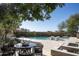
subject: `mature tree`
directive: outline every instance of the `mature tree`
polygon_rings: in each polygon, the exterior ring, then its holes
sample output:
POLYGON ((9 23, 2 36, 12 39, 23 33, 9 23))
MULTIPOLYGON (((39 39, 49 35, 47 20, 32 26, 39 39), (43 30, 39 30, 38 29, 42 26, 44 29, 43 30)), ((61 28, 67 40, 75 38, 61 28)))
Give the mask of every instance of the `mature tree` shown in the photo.
POLYGON ((65 4, 57 3, 50 4, 46 3, 48 4, 42 3, 37 4, 29 3, 25 4, 27 3, 3 3, 1 4, 0 5, 0 28, 1 26, 0 30, 2 33, 2 30, 4 35, 6 38, 7 33, 11 32, 9 31, 14 31, 21 23, 22 21, 26 21, 27 20, 31 21, 38 20, 36 21, 41 20, 45 20, 50 18, 50 13, 54 11, 57 7, 61 7, 65 4))
POLYGON ((69 35, 76 36, 77 30, 78 32, 79 20, 79 14, 75 14, 75 15, 70 16, 70 18, 66 21, 59 24, 59 29, 61 30, 65 28, 67 28, 67 33, 68 31, 69 35))
POLYGON ((68 32, 69 32, 74 35, 77 33, 79 24, 79 14, 76 14, 72 16, 67 20, 67 26, 68 32))
POLYGON ((14 3, 16 4, 0 4, 0 19, 5 19, 5 18, 8 14, 11 18, 19 20, 21 19, 24 20, 32 20, 30 21, 36 20, 40 20, 38 19, 42 20, 50 18, 50 13, 55 10, 58 6, 61 7, 65 4, 56 3, 50 4, 43 4, 45 3, 37 4, 28 3, 30 4, 20 3, 18 3, 20 4, 14 3))
POLYGON ((65 31, 65 30, 67 26, 66 22, 62 21, 64 22, 61 22, 58 26, 60 32, 65 31))

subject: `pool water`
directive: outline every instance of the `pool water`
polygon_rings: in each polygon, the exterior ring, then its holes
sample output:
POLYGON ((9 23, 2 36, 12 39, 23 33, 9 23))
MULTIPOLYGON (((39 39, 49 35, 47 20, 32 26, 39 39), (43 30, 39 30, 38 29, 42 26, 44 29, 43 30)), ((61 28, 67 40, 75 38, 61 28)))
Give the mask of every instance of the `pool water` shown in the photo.
POLYGON ((30 39, 35 40, 51 40, 60 41, 64 41, 68 39, 69 38, 61 37, 53 37, 53 40, 52 37, 30 37, 30 39))
POLYGON ((49 37, 30 37, 30 39, 37 40, 48 40, 49 37))

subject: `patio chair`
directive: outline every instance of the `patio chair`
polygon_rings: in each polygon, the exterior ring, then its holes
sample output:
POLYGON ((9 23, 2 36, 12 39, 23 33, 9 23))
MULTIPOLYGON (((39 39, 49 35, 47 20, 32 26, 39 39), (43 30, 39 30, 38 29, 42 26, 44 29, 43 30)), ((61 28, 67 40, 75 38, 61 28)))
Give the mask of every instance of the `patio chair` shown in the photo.
POLYGON ((68 46, 61 46, 61 48, 67 50, 68 52, 72 52, 73 53, 79 54, 79 48, 78 47, 68 46))
POLYGON ((76 43, 69 43, 68 46, 78 47, 78 44, 76 43))
POLYGON ((48 38, 51 40, 55 40, 55 38, 56 37, 52 36, 48 38))
POLYGON ((51 55, 54 56, 78 56, 78 54, 73 53, 65 51, 66 50, 57 50, 59 49, 55 50, 57 49, 52 49, 51 51, 51 55))
POLYGON ((42 56, 42 48, 40 47, 35 47, 35 55, 38 56, 42 56))
POLYGON ((27 48, 23 48, 19 50, 19 56, 33 56, 33 52, 32 54, 31 49, 27 48))

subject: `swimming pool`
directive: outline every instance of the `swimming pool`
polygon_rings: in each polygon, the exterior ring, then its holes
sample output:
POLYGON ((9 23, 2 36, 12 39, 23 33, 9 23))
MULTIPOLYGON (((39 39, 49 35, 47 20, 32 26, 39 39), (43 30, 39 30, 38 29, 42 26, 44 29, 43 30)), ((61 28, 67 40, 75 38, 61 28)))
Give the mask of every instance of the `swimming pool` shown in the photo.
POLYGON ((67 37, 61 37, 57 36, 57 37, 52 36, 50 37, 30 37, 31 40, 51 40, 60 41, 64 41, 70 39, 67 37))
POLYGON ((37 40, 48 40, 50 38, 48 37, 30 37, 30 39, 37 40))
POLYGON ((24 40, 51 40, 60 41, 64 41, 69 39, 70 38, 62 37, 58 37, 60 36, 54 37, 55 36, 47 37, 39 36, 41 37, 21 37, 17 39, 24 40))

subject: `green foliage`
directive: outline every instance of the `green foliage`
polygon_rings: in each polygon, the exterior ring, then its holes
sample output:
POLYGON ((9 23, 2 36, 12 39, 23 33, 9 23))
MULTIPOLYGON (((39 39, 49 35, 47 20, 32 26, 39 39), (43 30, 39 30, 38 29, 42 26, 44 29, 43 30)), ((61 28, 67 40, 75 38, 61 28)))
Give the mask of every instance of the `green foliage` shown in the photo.
POLYGON ((54 4, 49 3, 51 4, 46 3, 48 4, 42 3, 35 4, 31 3, 27 4, 29 3, 25 4, 27 3, 14 3, 10 4, 9 2, 9 4, 7 3, 5 4, 0 4, 0 21, 3 21, 6 17, 6 19, 10 18, 8 19, 12 19, 16 20, 14 19, 21 20, 31 20, 29 21, 38 20, 40 19, 41 20, 47 19, 51 16, 49 14, 53 11, 59 6, 60 7, 61 7, 65 4, 53 3, 54 4))
POLYGON ((36 4, 35 2, 35 4, 31 3, 27 4, 29 3, 25 4, 27 3, 1 3, 0 6, 0 32, 2 33, 0 33, 4 38, 5 39, 6 39, 6 35, 9 33, 13 32, 17 29, 16 28, 20 26, 22 21, 27 21, 25 20, 31 21, 38 20, 36 21, 41 20, 42 21, 50 18, 50 13, 54 11, 57 7, 61 7, 65 4, 55 3, 51 4, 45 3, 40 3, 36 4))
POLYGON ((61 23, 60 27, 59 25, 60 29, 67 27, 65 28, 67 28, 67 32, 72 36, 76 36, 77 30, 78 32, 79 20, 79 14, 77 14, 70 16, 70 18, 66 21, 61 23), (65 25, 64 26, 64 24, 65 24, 65 25))
POLYGON ((79 14, 74 14, 76 15, 71 16, 67 22, 67 24, 69 32, 77 32, 78 28, 76 27, 79 26, 79 14))
POLYGON ((6 44, 13 45, 21 42, 19 41, 21 40, 15 39, 6 38, 6 40, 0 40, 0 45, 6 44))
POLYGON ((21 36, 26 37, 40 37, 40 36, 44 37, 47 36, 45 37, 56 36, 63 36, 68 35, 67 32, 23 32, 17 31, 15 34, 16 37, 23 37, 21 36))
POLYGON ((62 21, 64 22, 62 22, 58 25, 59 31, 64 31, 64 28, 65 30, 67 26, 66 22, 62 21))

